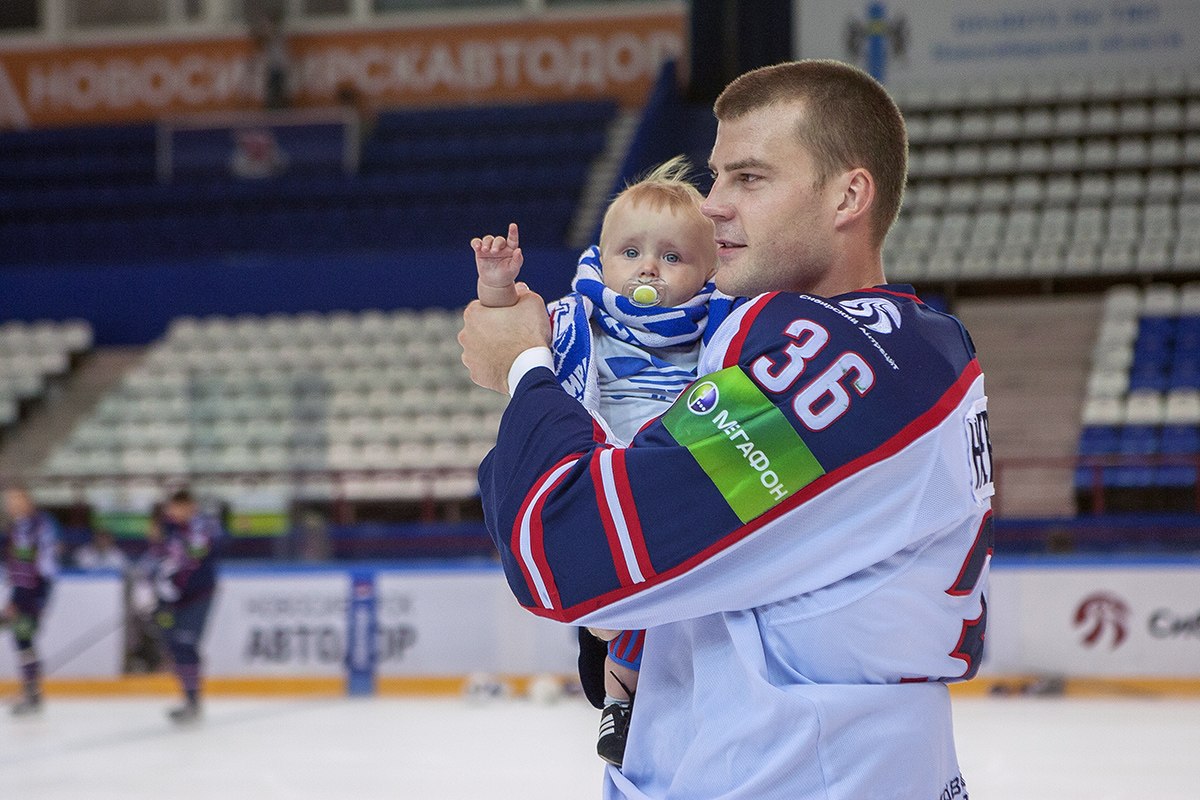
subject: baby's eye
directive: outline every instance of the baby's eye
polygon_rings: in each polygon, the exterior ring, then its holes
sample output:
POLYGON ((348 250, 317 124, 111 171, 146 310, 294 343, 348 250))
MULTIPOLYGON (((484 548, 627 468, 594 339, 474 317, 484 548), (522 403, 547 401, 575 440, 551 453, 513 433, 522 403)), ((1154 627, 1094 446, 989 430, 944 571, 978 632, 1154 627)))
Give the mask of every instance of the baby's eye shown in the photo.
POLYGON ((623 251, 623 255, 627 258, 633 259, 638 257, 639 254, 637 249, 631 247, 627 248, 623 251))
POLYGON ((669 263, 674 264, 680 262, 680 256, 675 253, 668 253, 664 255, 664 260, 669 263))

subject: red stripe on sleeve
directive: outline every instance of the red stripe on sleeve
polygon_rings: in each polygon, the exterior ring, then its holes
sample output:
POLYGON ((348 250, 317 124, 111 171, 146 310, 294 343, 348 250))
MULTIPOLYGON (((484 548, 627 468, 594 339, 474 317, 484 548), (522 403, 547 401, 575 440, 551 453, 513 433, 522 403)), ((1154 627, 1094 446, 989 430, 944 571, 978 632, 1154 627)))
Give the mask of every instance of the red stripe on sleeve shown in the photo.
POLYGON ((722 366, 729 367, 737 365, 741 359, 741 351, 750 330, 757 316, 768 303, 777 296, 780 292, 772 292, 764 295, 752 304, 745 312, 738 330, 731 341, 726 351, 722 366))
POLYGON ((626 449, 616 449, 613 453, 613 470, 615 482, 625 521, 639 569, 645 578, 649 579, 656 574, 651 562, 633 497, 626 464, 626 449))
POLYGON ((605 533, 613 563, 621 586, 633 586, 633 579, 627 567, 618 536, 614 520, 606 499, 599 463, 599 458, 594 455, 589 466, 600 517, 605 533))

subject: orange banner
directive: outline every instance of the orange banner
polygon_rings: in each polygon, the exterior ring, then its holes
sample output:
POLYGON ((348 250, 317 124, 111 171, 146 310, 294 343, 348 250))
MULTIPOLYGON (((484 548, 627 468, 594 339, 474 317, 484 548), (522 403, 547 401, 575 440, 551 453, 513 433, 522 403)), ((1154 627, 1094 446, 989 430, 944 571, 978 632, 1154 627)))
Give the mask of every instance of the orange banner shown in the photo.
MULTIPOLYGON (((297 106, 328 106, 355 94, 358 101, 376 107, 415 106, 607 97, 632 105, 643 101, 663 61, 684 56, 684 17, 678 13, 647 16, 536 21, 295 35, 289 38, 291 93, 297 106)), ((149 120, 168 114, 260 107, 265 81, 260 57, 248 35, 245 40, 219 39, 17 50, 0 53, 0 129, 149 120)))

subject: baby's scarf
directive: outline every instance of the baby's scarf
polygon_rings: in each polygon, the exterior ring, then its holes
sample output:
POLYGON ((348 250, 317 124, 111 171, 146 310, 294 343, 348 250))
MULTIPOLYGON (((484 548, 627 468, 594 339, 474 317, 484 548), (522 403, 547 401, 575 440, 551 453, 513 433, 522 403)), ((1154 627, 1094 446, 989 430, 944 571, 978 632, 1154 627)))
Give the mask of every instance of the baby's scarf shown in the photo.
MULTIPOLYGON (((734 309, 736 300, 717 291, 710 280, 696 295, 679 307, 641 307, 604 285, 598 246, 591 246, 581 254, 572 287, 574 291, 549 307, 553 328, 553 350, 556 376, 562 386, 597 417, 599 406, 598 370, 594 362, 594 350, 589 320, 595 318, 601 330, 607 335, 642 348, 658 348, 694 344, 698 339, 706 344, 720 324, 734 309)), ((648 358, 645 367, 653 369, 653 362, 648 358)))

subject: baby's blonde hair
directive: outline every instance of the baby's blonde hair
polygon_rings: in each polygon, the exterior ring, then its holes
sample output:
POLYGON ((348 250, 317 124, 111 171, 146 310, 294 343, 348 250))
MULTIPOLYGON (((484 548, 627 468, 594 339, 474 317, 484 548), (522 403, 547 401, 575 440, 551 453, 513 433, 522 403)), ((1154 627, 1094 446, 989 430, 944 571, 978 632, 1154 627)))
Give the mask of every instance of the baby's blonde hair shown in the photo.
POLYGON ((686 212, 693 211, 703 219, 700 208, 704 198, 690 180, 693 168, 684 155, 678 155, 658 165, 642 176, 626 184, 625 188, 613 197, 603 218, 600 236, 600 243, 602 250, 613 211, 619 201, 626 200, 636 205, 645 203, 654 211, 665 209, 686 212))

